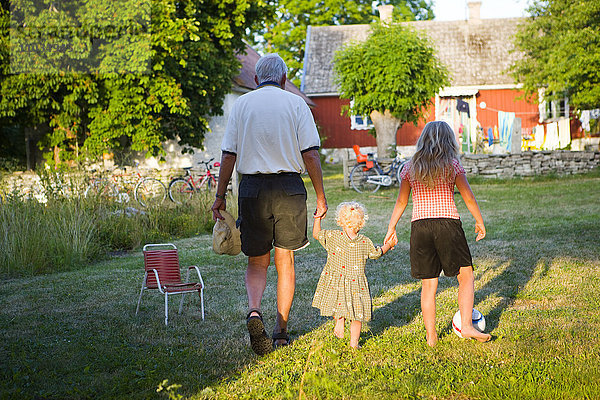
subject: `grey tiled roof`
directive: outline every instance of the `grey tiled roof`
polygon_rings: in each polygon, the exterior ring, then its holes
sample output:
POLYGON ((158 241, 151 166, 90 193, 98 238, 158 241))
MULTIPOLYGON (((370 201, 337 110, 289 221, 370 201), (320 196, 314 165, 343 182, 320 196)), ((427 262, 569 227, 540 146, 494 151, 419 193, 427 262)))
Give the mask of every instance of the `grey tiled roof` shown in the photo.
MULTIPOLYGON (((425 32, 436 49, 438 57, 449 69, 452 82, 451 86, 469 86, 513 84, 515 80, 505 72, 520 55, 518 52, 510 52, 513 47, 512 40, 519 24, 525 21, 521 18, 508 18, 506 19, 482 19, 480 23, 465 21, 418 21, 403 23, 421 32, 425 32)), ((335 53, 342 45, 355 41, 364 41, 369 33, 369 25, 348 25, 344 26, 311 26, 305 59, 303 92, 308 95, 338 92, 334 80, 332 61, 335 53)))

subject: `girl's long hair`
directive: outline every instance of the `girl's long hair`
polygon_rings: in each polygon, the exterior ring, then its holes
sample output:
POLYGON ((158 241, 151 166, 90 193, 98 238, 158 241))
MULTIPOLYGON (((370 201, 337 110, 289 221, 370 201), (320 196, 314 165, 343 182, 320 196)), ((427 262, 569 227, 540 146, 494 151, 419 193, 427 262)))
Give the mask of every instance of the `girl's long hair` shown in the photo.
POLYGON ((450 126, 444 121, 433 121, 427 123, 422 132, 416 144, 416 151, 412 158, 411 167, 410 172, 414 179, 421 182, 429 188, 433 188, 435 184, 435 179, 439 177, 446 177, 450 175, 453 160, 459 158, 459 149, 454 132, 450 126))

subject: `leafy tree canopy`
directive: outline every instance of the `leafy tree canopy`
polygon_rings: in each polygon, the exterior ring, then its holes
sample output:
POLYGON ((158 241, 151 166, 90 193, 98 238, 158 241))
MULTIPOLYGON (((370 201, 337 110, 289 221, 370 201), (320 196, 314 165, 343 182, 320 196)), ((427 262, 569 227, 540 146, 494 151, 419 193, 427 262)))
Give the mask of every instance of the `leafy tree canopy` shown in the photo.
POLYGON ((405 122, 417 123, 422 117, 424 108, 429 105, 437 92, 449 84, 448 72, 445 66, 441 64, 427 38, 421 36, 410 28, 397 24, 388 25, 376 23, 372 25, 372 31, 367 40, 361 43, 353 43, 344 47, 337 52, 334 58, 334 70, 341 97, 353 100, 352 113, 358 115, 370 115, 375 125, 379 155, 388 154, 390 145, 395 145, 395 135, 398 128, 405 122), (396 121, 383 129, 378 129, 378 117, 396 121))
POLYGON ((2 96, 0 100, 0 122, 24 127, 45 126, 47 132, 41 145, 66 149, 76 149, 89 157, 125 145, 151 156, 162 153, 161 143, 168 138, 179 138, 182 144, 201 147, 210 115, 221 114, 224 97, 231 88, 231 79, 240 69, 235 53, 243 48, 246 29, 261 20, 267 5, 260 1, 238 0, 219 0, 178 2, 173 0, 128 0, 109 2, 101 0, 53 2, 49 0, 14 0, 10 6, 3 0, 0 18, 0 81, 2 96))
MULTIPOLYGON (((273 4, 275 11, 273 20, 266 23, 257 42, 263 45, 268 52, 277 52, 286 62, 290 71, 289 76, 298 86, 303 63, 307 26, 362 24, 374 22, 378 15, 372 0, 280 0, 273 4)), ((393 16, 395 21, 424 20, 434 18, 430 0, 391 0, 380 3, 394 5, 394 12, 393 16)))
POLYGON ((538 88, 544 88, 548 99, 567 96, 571 105, 579 109, 600 108, 600 33, 600 3, 596 0, 535 0, 528 10, 529 16, 526 23, 522 25, 515 39, 516 48, 523 52, 523 57, 514 66, 512 71, 516 80, 524 84, 524 89, 528 95, 537 95, 538 88))

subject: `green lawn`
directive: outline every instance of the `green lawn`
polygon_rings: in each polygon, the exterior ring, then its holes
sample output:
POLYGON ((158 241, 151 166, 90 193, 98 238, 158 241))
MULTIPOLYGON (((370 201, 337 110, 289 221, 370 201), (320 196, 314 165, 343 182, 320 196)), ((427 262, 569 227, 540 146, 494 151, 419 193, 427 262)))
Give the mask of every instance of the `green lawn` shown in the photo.
MULTIPOLYGON (((343 342, 332 335, 333 322, 320 316, 310 305, 326 253, 316 241, 296 255, 297 289, 289 326, 294 344, 260 359, 250 351, 244 320, 247 308, 244 284, 245 256, 217 256, 212 252, 210 235, 177 241, 183 265, 198 264, 205 282, 206 321, 201 321, 198 296, 188 297, 182 315, 176 315, 177 299, 172 300, 169 328, 163 322, 164 297, 145 293, 139 316, 134 313, 143 274, 140 250, 74 271, 3 281, 1 287, 0 398, 104 399, 109 398, 137 399, 174 397, 221 398, 394 399, 398 398, 467 399, 600 399, 600 283, 600 174, 582 176, 485 182, 480 179, 471 185, 482 209, 488 234, 483 241, 474 243, 474 222, 461 200, 456 197, 476 266, 476 306, 485 316, 493 342, 482 344, 460 339, 450 331, 450 321, 456 309, 457 279, 440 277, 437 327, 442 339, 436 348, 426 347, 419 303, 420 283, 410 277, 408 246, 410 230, 410 206, 398 225, 399 244, 394 251, 366 265, 374 303, 373 321, 362 330, 360 351, 348 349, 348 337, 343 342), (157 388, 165 380, 176 387, 157 393, 157 388)), ((369 195, 342 188, 341 167, 327 166, 325 184, 331 210, 323 225, 333 229, 335 205, 350 198, 363 202, 371 215, 363 233, 381 244, 398 190, 392 189, 369 195)), ((262 306, 268 331, 274 324, 276 275, 272 267, 262 306)), ((309 211, 314 210, 314 195, 309 189, 309 211)))

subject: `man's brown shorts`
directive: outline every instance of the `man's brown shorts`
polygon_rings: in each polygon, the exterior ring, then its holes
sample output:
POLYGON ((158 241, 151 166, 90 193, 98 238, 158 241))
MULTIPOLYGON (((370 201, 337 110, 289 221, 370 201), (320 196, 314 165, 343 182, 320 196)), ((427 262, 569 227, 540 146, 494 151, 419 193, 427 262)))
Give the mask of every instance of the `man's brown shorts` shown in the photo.
POLYGON ((243 175, 240 183, 238 200, 239 216, 238 222, 241 232, 242 252, 248 256, 258 256, 263 255, 270 251, 274 246, 282 249, 297 250, 308 244, 307 233, 307 210, 306 205, 307 193, 303 182, 299 174, 294 173, 243 175))

